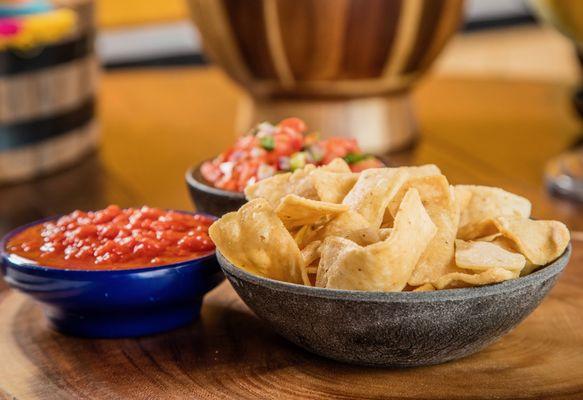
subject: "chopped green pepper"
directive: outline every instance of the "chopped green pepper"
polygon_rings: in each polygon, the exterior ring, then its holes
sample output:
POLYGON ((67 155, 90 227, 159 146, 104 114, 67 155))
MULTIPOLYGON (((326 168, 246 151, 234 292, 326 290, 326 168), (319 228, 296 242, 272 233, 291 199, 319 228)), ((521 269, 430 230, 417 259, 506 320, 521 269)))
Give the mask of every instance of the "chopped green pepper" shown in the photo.
POLYGON ((291 171, 293 171, 297 169, 302 168, 306 165, 307 153, 303 152, 298 152, 294 154, 293 154, 291 158, 290 159, 290 167, 291 171))
POLYGON ((266 136, 265 136, 260 139, 260 146, 266 150, 270 151, 274 150, 275 146, 275 141, 273 136, 270 135, 266 136))
POLYGON ((344 157, 344 160, 349 164, 353 164, 362 161, 371 157, 369 154, 362 153, 360 154, 354 153, 350 153, 344 157))

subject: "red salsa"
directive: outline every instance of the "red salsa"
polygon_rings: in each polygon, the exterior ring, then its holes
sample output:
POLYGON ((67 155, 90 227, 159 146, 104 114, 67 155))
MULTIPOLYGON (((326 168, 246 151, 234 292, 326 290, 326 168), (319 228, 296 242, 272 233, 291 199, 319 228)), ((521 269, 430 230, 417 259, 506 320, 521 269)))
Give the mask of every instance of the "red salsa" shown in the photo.
POLYGON ((359 172, 365 169, 383 167, 383 163, 373 156, 362 152, 355 139, 339 137, 319 138, 318 132, 309 132, 305 123, 297 118, 287 118, 275 125, 265 122, 258 125, 249 132, 239 138, 233 146, 212 160, 205 162, 201 167, 201 175, 215 187, 229 191, 242 192, 246 186, 262 179, 272 176, 277 173, 293 171, 308 164, 323 165, 327 164, 336 158, 344 158, 353 172, 359 172))
POLYGON ((195 215, 147 207, 122 209, 114 204, 102 210, 93 212, 75 211, 54 221, 48 222, 30 227, 16 235, 7 244, 7 250, 16 255, 44 266, 65 269, 119 270, 162 265, 197 258, 213 251, 215 247, 208 235, 208 228, 215 221, 211 218, 201 215, 195 215))

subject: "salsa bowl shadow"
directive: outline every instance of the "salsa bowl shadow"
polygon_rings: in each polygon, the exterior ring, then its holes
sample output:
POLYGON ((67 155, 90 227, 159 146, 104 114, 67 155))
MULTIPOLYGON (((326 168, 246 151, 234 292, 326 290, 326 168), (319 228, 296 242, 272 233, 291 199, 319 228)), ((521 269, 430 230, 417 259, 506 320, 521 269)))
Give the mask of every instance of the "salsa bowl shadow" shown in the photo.
POLYGON ((199 317, 203 296, 223 280, 224 276, 218 265, 214 251, 208 255, 198 258, 160 266, 121 270, 75 270, 57 269, 31 263, 27 260, 6 251, 6 244, 14 235, 31 226, 55 219, 50 218, 19 227, 6 235, 0 243, 1 272, 9 286, 23 293, 40 304, 51 326, 58 331, 75 336, 109 338, 142 336, 170 330, 192 322, 199 317))
POLYGON ((225 214, 237 210, 247 202, 243 193, 228 191, 216 188, 206 181, 200 172, 200 168, 203 162, 187 170, 185 176, 185 180, 192 200, 195 206, 197 211, 213 215, 220 217, 225 214))
POLYGON ((317 288, 277 281, 253 275, 235 266, 217 251, 217 257, 225 275, 244 302, 262 319, 283 337, 313 353, 338 361, 361 365, 385 367, 411 367, 438 364, 468 356, 484 348, 510 331, 535 309, 553 286, 567 264, 571 254, 571 244, 565 252, 554 262, 526 276, 487 286, 426 292, 370 292, 317 288))

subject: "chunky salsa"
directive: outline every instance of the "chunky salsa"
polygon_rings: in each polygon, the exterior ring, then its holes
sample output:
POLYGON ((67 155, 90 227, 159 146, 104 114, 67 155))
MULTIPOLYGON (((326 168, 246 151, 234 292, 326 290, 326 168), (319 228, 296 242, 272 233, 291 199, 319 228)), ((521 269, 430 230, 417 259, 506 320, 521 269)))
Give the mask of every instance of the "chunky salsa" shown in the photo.
POLYGON ((334 137, 320 139, 316 132, 309 133, 306 124, 298 118, 287 118, 275 125, 265 122, 258 125, 249 132, 238 139, 234 145, 214 159, 206 162, 201 167, 201 175, 215 187, 229 191, 242 192, 247 185, 281 172, 293 171, 308 164, 324 165, 339 157, 344 158, 354 172, 359 172, 368 168, 375 168, 384 166, 382 162, 373 156, 362 152, 355 139, 350 138, 334 137))
POLYGON ((75 211, 56 220, 32 226, 14 236, 6 245, 7 250, 11 253, 44 266, 66 269, 89 269, 116 270, 138 268, 167 264, 195 258, 209 254, 215 247, 208 235, 208 228, 214 222, 213 218, 202 215, 196 215, 147 207, 122 209, 114 204, 102 210, 93 212, 75 211))

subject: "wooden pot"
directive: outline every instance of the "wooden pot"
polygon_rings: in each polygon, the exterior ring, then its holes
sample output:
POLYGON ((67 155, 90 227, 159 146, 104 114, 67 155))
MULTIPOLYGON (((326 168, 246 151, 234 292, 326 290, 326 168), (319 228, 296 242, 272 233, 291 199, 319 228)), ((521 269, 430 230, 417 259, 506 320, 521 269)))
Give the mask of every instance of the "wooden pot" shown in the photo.
POLYGON ((11 50, 0 51, 0 183, 14 182, 32 178, 72 164, 95 148, 97 141, 97 129, 95 121, 95 93, 98 70, 94 50, 94 40, 95 30, 92 0, 57 0, 56 5, 70 7, 78 14, 76 30, 60 41, 32 51, 22 53, 11 50))
POLYGON ((298 116, 304 118, 310 126, 328 135, 357 136, 365 150, 379 153, 403 147, 411 143, 415 134, 415 124, 407 93, 412 85, 429 66, 458 26, 463 6, 463 0, 189 0, 195 24, 200 31, 208 55, 234 79, 246 88, 252 96, 252 105, 243 111, 242 129, 260 120, 276 121, 285 116, 298 116))

